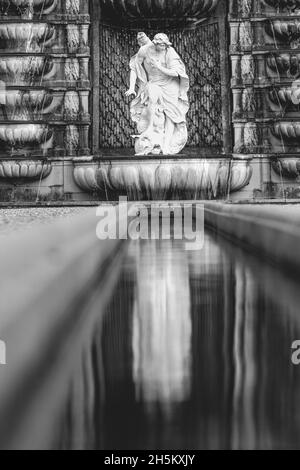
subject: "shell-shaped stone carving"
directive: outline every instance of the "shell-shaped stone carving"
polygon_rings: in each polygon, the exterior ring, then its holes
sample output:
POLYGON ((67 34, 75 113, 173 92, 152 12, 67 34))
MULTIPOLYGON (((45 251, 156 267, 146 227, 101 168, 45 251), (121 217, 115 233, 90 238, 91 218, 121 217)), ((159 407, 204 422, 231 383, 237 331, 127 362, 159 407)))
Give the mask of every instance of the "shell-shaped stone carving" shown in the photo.
MULTIPOLYGON (((158 194, 166 193, 170 188, 172 184, 172 176, 171 169, 170 165, 166 164, 160 164, 155 170, 154 176, 155 180, 155 182, 154 191, 158 194)), ((154 171, 153 168, 152 171, 154 171)), ((175 185, 175 180, 174 183, 175 185)))
POLYGON ((299 105, 300 103, 300 86, 294 84, 290 87, 284 87, 277 89, 272 89, 269 93, 269 98, 272 103, 276 105, 280 105, 285 107, 289 105, 299 105))
POLYGON ((45 23, 5 23, 0 25, 0 40, 8 42, 26 44, 27 47, 33 44, 37 44, 42 41, 43 47, 50 46, 53 42, 55 38, 55 28, 45 23))
POLYGON ((0 161, 0 178, 11 179, 17 179, 22 178, 35 180, 36 179, 43 179, 49 176, 51 172, 52 168, 51 164, 48 162, 37 161, 35 160, 33 161, 0 161))
POLYGON ((20 79, 28 81, 29 83, 33 80, 39 77, 46 72, 45 63, 45 58, 37 56, 19 57, 5 57, 1 56, 0 59, 0 75, 4 75, 7 79, 11 79, 16 82, 20 79))
POLYGON ((274 38, 281 42, 286 44, 290 44, 294 48, 299 46, 300 32, 300 21, 295 19, 295 20, 286 21, 284 20, 276 20, 266 23, 266 31, 270 37, 274 38))
POLYGON ((140 181, 141 187, 145 189, 146 196, 147 200, 151 198, 151 194, 153 194, 155 187, 155 173, 152 168, 151 164, 147 164, 145 161, 145 164, 139 166, 139 171, 140 181))
POLYGON ((0 124, 0 141, 4 142, 12 147, 26 145, 39 145, 44 144, 51 138, 52 134, 47 125, 35 124, 0 124))
POLYGON ((167 20, 169 24, 185 24, 196 23, 205 17, 209 16, 217 6, 219 0, 140 0, 133 1, 131 0, 100 0, 102 14, 105 19, 112 23, 118 23, 129 24, 135 23, 140 26, 144 21, 148 22, 153 22, 154 25, 167 20))
POLYGON ((42 115, 46 113, 53 112, 56 106, 57 107, 59 103, 54 103, 54 96, 45 90, 32 90, 28 91, 16 90, 7 90, 3 93, 2 102, 6 109, 9 120, 22 120, 29 119, 34 116, 42 115))
POLYGON ((300 159, 294 158, 278 158, 272 162, 272 167, 277 174, 281 177, 285 177, 287 178, 294 179, 299 178, 300 174, 300 159))
POLYGON ((281 53, 283 54, 273 54, 267 58, 267 63, 268 67, 272 70, 273 73, 280 75, 285 73, 291 76, 296 76, 299 74, 300 66, 300 54, 281 53))
POLYGON ((269 95, 270 101, 276 105, 281 105, 285 106, 288 104, 292 103, 292 89, 290 88, 282 88, 278 89, 272 89, 269 93, 269 95))
POLYGON ((300 138, 300 122, 286 122, 282 121, 275 124, 272 131, 275 137, 282 140, 297 140, 297 142, 300 138))
POLYGON ((232 166, 234 170, 230 176, 230 162, 201 160, 201 161, 152 162, 140 164, 116 162, 110 165, 105 163, 99 168, 95 165, 76 165, 74 171, 74 177, 78 186, 86 192, 99 192, 107 195, 111 191, 127 195, 131 199, 160 200, 170 198, 199 198, 203 197, 216 198, 224 195, 231 191, 237 191, 249 182, 252 175, 252 169, 248 162, 241 162, 241 167, 236 167, 237 163, 232 166))
POLYGON ((16 107, 25 106, 29 105, 34 107, 40 106, 44 103, 46 98, 48 94, 45 90, 32 90, 28 91, 14 90, 6 90, 3 94, 4 102, 5 106, 13 108, 16 107))
POLYGON ((238 161, 233 164, 231 168, 230 183, 230 192, 237 192, 246 187, 249 183, 253 174, 253 167, 249 162, 245 161, 238 161))
POLYGON ((98 187, 99 188, 97 175, 98 176, 99 176, 98 172, 95 172, 94 168, 90 168, 82 169, 84 168, 79 168, 78 175, 78 181, 85 186, 85 185, 89 187, 91 192, 97 191, 98 187))
POLYGON ((97 185, 96 190, 98 189, 101 191, 106 192, 113 189, 109 180, 107 172, 105 168, 100 167, 100 168, 97 169, 95 173, 96 181, 97 185))
POLYGON ((32 19, 34 14, 38 13, 41 15, 47 15, 53 12, 56 8, 58 4, 58 0, 0 0, 0 12, 8 14, 15 14, 25 19, 32 19))
POLYGON ((286 10, 292 12, 296 10, 300 9, 300 0, 262 0, 264 4, 275 9, 277 12, 280 8, 282 11, 286 10))

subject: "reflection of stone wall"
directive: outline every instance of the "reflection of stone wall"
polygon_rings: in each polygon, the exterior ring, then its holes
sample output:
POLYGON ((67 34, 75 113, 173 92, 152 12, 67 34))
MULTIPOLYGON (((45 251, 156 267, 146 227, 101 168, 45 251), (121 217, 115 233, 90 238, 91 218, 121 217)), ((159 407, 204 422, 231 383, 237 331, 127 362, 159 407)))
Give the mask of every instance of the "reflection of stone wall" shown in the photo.
POLYGON ((167 241, 132 243, 129 248, 123 271, 102 322, 94 329, 94 338, 86 342, 74 379, 66 411, 64 445, 65 449, 108 448, 128 449, 163 448, 232 449, 255 449, 294 448, 299 445, 300 427, 298 408, 300 381, 298 370, 291 362, 291 344, 299 335, 299 289, 296 281, 292 283, 274 268, 256 261, 229 243, 206 236, 203 251, 187 254, 180 242, 167 241))

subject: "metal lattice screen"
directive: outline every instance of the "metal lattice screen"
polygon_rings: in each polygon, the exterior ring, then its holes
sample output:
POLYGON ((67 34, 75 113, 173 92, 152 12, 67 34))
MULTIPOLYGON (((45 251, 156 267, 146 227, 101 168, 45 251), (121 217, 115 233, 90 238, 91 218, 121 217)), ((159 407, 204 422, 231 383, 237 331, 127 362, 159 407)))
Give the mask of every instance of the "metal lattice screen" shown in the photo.
MULTIPOLYGON (((175 48, 185 62, 190 80, 191 89, 189 95, 191 107, 188 114, 189 146, 221 148, 223 139, 222 123, 221 75, 220 64, 219 26, 217 22, 203 25, 192 31, 166 31, 170 38, 175 48)), ((129 84, 129 60, 138 50, 136 38, 137 31, 116 29, 105 25, 101 25, 100 36, 100 144, 101 148, 128 148, 133 147, 133 141, 131 135, 137 133, 131 120, 129 106, 130 100, 124 96, 129 84)), ((156 32, 146 31, 151 39, 156 32)))

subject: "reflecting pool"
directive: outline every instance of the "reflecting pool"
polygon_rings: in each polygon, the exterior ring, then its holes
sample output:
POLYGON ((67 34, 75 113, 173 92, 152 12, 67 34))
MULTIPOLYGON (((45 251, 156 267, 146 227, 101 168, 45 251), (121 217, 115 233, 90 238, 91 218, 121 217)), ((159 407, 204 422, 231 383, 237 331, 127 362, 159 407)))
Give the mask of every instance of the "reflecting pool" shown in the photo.
POLYGON ((89 342, 85 346, 79 366, 70 387, 56 446, 65 449, 103 449, 107 450, 144 449, 242 449, 300 448, 300 366, 293 366, 291 344, 300 337, 300 294, 297 281, 225 242, 207 232, 203 251, 186 252, 184 243, 176 241, 150 241, 130 242, 117 286, 104 317, 100 319, 89 342))

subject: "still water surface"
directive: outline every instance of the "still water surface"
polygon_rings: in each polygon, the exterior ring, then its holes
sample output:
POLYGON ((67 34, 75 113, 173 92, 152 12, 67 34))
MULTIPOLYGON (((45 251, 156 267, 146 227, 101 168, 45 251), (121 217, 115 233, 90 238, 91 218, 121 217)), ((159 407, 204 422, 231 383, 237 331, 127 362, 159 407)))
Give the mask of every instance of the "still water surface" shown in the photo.
POLYGON ((130 243, 117 286, 105 315, 94 330, 94 336, 84 350, 81 363, 71 385, 58 445, 65 449, 221 449, 300 448, 300 368, 291 363, 291 346, 294 340, 300 339, 300 295, 297 280, 291 280, 276 270, 207 233, 204 248, 201 252, 187 252, 183 243, 175 241, 147 241, 130 243))

